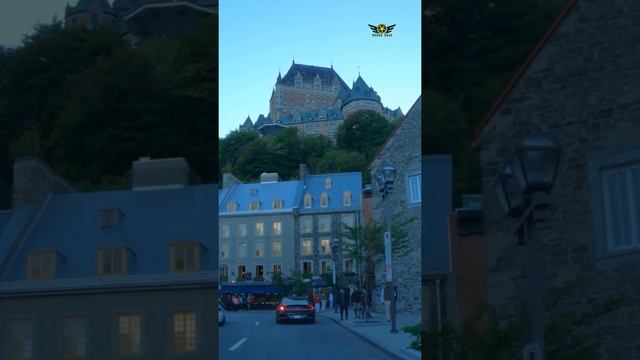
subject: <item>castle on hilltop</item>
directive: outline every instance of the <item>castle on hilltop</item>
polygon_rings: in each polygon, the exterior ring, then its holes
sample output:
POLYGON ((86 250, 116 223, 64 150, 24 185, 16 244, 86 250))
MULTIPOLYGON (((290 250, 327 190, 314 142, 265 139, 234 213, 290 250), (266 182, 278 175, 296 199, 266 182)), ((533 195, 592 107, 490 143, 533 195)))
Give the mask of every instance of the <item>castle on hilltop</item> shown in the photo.
POLYGON ((383 105, 380 97, 373 88, 368 85, 360 75, 353 83, 351 89, 332 68, 298 64, 294 61, 283 78, 279 72, 270 100, 269 114, 265 117, 261 113, 254 123, 249 116, 240 126, 240 130, 249 131, 256 131, 263 135, 276 132, 286 127, 297 127, 300 132, 310 135, 325 135, 335 141, 335 131, 344 119, 354 112, 360 110, 372 110, 390 120, 403 116, 401 109, 391 110, 383 105))
POLYGON ((75 6, 67 5, 65 11, 65 26, 83 26, 91 28, 107 27, 120 32, 127 38, 135 44, 154 38, 168 36, 182 36, 191 31, 201 18, 217 13, 218 5, 218 0, 114 0, 112 5, 108 0, 79 0, 75 6))

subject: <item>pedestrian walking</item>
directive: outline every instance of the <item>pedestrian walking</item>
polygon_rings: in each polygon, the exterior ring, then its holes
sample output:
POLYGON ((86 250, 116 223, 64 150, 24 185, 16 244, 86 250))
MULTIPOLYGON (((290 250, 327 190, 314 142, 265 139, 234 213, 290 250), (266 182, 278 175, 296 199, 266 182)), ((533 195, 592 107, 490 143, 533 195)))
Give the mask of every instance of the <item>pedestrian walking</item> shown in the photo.
POLYGON ((328 294, 327 305, 326 309, 331 309, 331 307, 333 304, 334 299, 333 297, 333 293, 331 290, 328 294))
POLYGON ((360 292, 359 288, 356 287, 352 293, 351 296, 351 304, 353 308, 355 318, 357 319, 361 317, 359 316, 360 312, 360 292))
POLYGON ((340 293, 337 288, 334 288, 333 290, 335 294, 334 296, 334 300, 332 301, 334 306, 334 313, 337 313, 339 307, 340 299, 340 293))
POLYGON ((320 308, 321 304, 320 295, 318 294, 317 293, 314 297, 315 309, 316 313, 320 312, 320 308))
POLYGON ((320 310, 321 312, 326 311, 327 301, 327 296, 326 294, 322 294, 321 297, 321 308, 320 310))
POLYGON ((343 319, 348 320, 348 311, 350 299, 349 292, 349 288, 345 288, 340 290, 340 319, 343 320, 343 319))
POLYGON ((390 310, 391 302, 393 298, 393 290, 390 283, 386 281, 385 286, 383 289, 383 298, 384 302, 385 314, 387 322, 390 322, 390 310))
POLYGON ((360 293, 360 305, 361 313, 363 320, 366 316, 368 319, 369 315, 367 311, 366 313, 366 291, 362 290, 360 293))
POLYGON ((238 310, 239 306, 239 301, 236 293, 232 297, 233 308, 236 312, 238 310))

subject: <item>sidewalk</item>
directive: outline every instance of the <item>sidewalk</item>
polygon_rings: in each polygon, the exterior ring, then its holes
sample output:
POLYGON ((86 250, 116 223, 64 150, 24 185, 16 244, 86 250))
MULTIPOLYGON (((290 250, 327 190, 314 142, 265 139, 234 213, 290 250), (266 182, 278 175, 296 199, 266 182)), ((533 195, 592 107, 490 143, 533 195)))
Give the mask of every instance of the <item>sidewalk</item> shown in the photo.
POLYGON ((353 333, 397 359, 401 359, 412 360, 421 359, 421 353, 415 350, 408 348, 412 340, 412 336, 401 330, 402 327, 415 325, 421 321, 421 316, 417 315, 397 314, 396 323, 397 333, 390 333, 391 325, 386 320, 384 313, 382 314, 371 312, 371 318, 367 321, 355 318, 352 308, 349 311, 349 320, 340 321, 340 310, 336 313, 332 310, 319 312, 316 316, 321 316, 329 318, 353 333))

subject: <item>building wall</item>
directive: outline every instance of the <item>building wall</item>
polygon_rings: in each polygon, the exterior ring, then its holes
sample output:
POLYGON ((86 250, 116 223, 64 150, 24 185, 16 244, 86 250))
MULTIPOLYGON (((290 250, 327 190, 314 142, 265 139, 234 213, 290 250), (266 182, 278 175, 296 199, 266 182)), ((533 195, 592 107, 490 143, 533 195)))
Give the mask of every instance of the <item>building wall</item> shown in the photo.
MULTIPOLYGON (((117 354, 116 336, 117 332, 117 315, 124 313, 141 313, 141 333, 142 359, 211 359, 217 352, 217 315, 216 304, 218 296, 217 289, 201 289, 174 289, 147 291, 74 295, 48 295, 0 299, 0 333, 7 334, 10 319, 31 319, 33 331, 33 359, 47 359, 62 358, 62 318, 69 315, 86 317, 87 335, 87 359, 104 360, 121 359, 117 354), (173 353, 171 336, 173 311, 195 310, 197 333, 197 352, 191 356, 178 356, 173 353)), ((0 355, 6 356, 6 341, 0 341, 0 355)))
MULTIPOLYGON (((607 166, 622 166, 640 162, 640 67, 640 53, 636 40, 640 34, 640 23, 635 19, 640 9, 640 3, 616 0, 605 3, 593 0, 578 1, 571 13, 531 65, 481 134, 481 160, 487 240, 486 256, 488 301, 499 319, 506 319, 526 307, 524 280, 523 247, 517 247, 515 238, 511 234, 516 221, 504 216, 495 196, 495 184, 499 173, 524 135, 534 133, 548 136, 561 147, 562 154, 546 222, 535 227, 532 236, 539 243, 540 262, 544 275, 544 292, 549 295, 555 288, 581 280, 582 285, 553 308, 553 312, 582 312, 591 304, 612 295, 623 299, 622 307, 595 322, 582 325, 576 336, 603 341, 600 359, 640 358, 640 329, 637 325, 640 318, 640 253, 637 247, 627 252, 606 257, 602 250, 607 238, 605 229, 603 172, 607 166)), ((631 219, 630 224, 639 223, 631 219)))
POLYGON ((374 101, 368 100, 355 100, 350 102, 343 107, 343 117, 346 118, 353 113, 357 111, 366 110, 371 110, 376 112, 383 116, 386 116, 383 111, 380 103, 374 101))
POLYGON ((278 119, 282 116, 290 114, 294 112, 320 108, 331 108, 335 103, 337 92, 330 87, 321 90, 317 90, 310 87, 299 88, 282 85, 276 85, 276 89, 273 97, 270 102, 270 117, 273 119, 278 119))
POLYGON ((242 216, 233 217, 229 216, 219 217, 220 231, 220 250, 223 244, 229 244, 230 253, 229 258, 225 259, 219 258, 219 266, 226 264, 229 270, 229 281, 235 280, 238 275, 238 266, 242 265, 246 266, 246 271, 251 272, 255 278, 255 265, 263 265, 265 273, 264 275, 265 281, 270 281, 271 277, 267 272, 272 272, 273 265, 280 264, 284 275, 286 276, 290 275, 290 269, 295 268, 294 220, 291 214, 284 215, 264 215, 242 216), (240 224, 246 224, 247 228, 247 236, 245 239, 247 243, 247 258, 238 258, 237 245, 238 241, 242 239, 237 236, 237 226, 240 224), (272 256, 271 247, 274 240, 280 240, 282 244, 282 257, 278 258, 272 256), (260 258, 255 257, 255 243, 260 240, 264 241, 264 256, 260 258), (271 235, 272 224, 275 220, 282 223, 282 236, 271 235), (260 237, 254 235, 255 225, 258 222, 263 222, 265 235, 260 237), (222 238, 222 229, 223 225, 230 225, 231 235, 228 239, 222 238))
MULTIPOLYGON (((372 180, 376 178, 376 174, 386 165, 391 164, 398 170, 392 193, 385 202, 389 202, 393 214, 403 213, 416 219, 406 228, 408 232, 408 245, 411 250, 406 256, 393 256, 393 278, 398 290, 397 311, 420 315, 421 309, 421 295, 420 291, 421 277, 421 204, 408 204, 408 176, 421 173, 421 103, 418 99, 411 112, 391 137, 371 165, 372 180)), ((381 192, 373 191, 373 217, 377 223, 384 222, 384 203, 381 198, 381 192)), ((384 274, 379 267, 375 278, 380 279, 385 279, 384 274)))

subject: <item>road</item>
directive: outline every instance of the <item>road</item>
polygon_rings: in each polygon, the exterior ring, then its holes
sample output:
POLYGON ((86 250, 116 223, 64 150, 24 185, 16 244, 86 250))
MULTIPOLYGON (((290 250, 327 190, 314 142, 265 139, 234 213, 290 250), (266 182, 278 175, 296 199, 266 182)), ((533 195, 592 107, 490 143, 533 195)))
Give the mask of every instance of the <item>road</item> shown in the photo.
POLYGON ((387 355, 334 322, 333 320, 318 315, 315 324, 276 324, 274 310, 253 310, 251 311, 230 311, 226 313, 227 323, 219 328, 219 359, 224 360, 249 359, 293 359, 308 360, 347 359, 390 360, 387 355))

